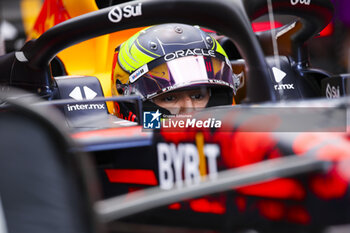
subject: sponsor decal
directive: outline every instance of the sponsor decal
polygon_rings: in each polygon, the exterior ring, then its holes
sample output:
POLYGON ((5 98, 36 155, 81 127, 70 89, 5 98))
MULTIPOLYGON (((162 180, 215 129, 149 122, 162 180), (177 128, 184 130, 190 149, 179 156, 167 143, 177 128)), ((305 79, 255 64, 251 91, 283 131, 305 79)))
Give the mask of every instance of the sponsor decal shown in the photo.
POLYGON ((142 15, 142 3, 138 3, 138 5, 128 5, 122 8, 122 9, 118 6, 115 7, 109 12, 108 17, 111 22, 116 23, 120 22, 123 18, 123 17, 126 18, 134 17, 142 15))
MULTIPOLYGON (((97 95, 97 93, 90 88, 86 86, 83 87, 83 92, 79 86, 77 86, 70 92, 69 96, 74 99, 80 101, 84 99, 83 97, 83 93, 84 93, 87 100, 91 100, 95 98, 97 95)), ((105 109, 105 105, 103 103, 101 104, 94 103, 94 104, 69 104, 66 105, 67 109, 70 113, 72 111, 89 110, 100 110, 105 109)))
MULTIPOLYGON (((72 98, 76 100, 82 100, 84 99, 82 93, 81 89, 78 85, 77 87, 75 87, 69 95, 72 98)), ((86 99, 90 100, 95 98, 97 95, 97 93, 88 87, 84 85, 83 90, 85 94, 86 99)))
POLYGON ((216 83, 224 85, 233 87, 233 85, 231 85, 228 83, 222 80, 213 79, 209 79, 208 81, 207 79, 208 83, 216 83))
POLYGON ((310 5, 311 1, 312 0, 291 0, 291 4, 294 5, 299 4, 297 3, 308 5, 310 5))
MULTIPOLYGON (((287 74, 281 70, 275 67, 272 67, 272 69, 275 81, 278 83, 279 83, 285 78, 287 74)), ((276 84, 275 86, 274 84, 274 89, 277 90, 290 90, 294 89, 294 84, 276 84)))
POLYGON ((276 82, 278 83, 280 82, 285 78, 286 74, 286 73, 279 69, 275 67, 272 67, 272 69, 274 76, 276 82))
POLYGON ((294 84, 277 84, 279 85, 274 85, 274 89, 277 90, 290 90, 294 89, 294 84))
POLYGON ((179 50, 172 53, 169 53, 164 56, 164 60, 166 61, 170 61, 176 59, 180 57, 192 56, 196 55, 203 56, 207 56, 216 57, 215 55, 215 51, 213 50, 206 50, 198 48, 194 48, 196 49, 179 50))
POLYGON ((131 83, 135 82, 138 79, 143 75, 145 74, 149 71, 148 66, 146 63, 145 65, 138 69, 129 76, 129 79, 131 83))
POLYGON ((326 89, 326 97, 329 99, 335 98, 339 98, 340 96, 340 88, 341 87, 337 86, 338 87, 332 86, 328 83, 326 89))
POLYGON ((156 112, 149 112, 145 111, 144 114, 144 119, 143 128, 146 129, 160 129, 161 125, 161 121, 160 118, 161 114, 158 109, 156 112))
POLYGON ((67 109, 68 111, 72 111, 89 110, 98 110, 105 109, 105 108, 104 104, 77 104, 71 105, 67 104, 67 109))
POLYGON ((203 146, 204 156, 201 157, 197 147, 191 143, 181 143, 177 145, 173 143, 158 143, 157 146, 158 159, 159 177, 159 184, 162 189, 170 189, 175 186, 179 188, 185 186, 198 184, 201 180, 201 176, 200 167, 202 163, 207 164, 206 175, 208 175, 209 179, 216 179, 218 170, 217 159, 220 154, 220 147, 216 144, 207 144, 203 146))

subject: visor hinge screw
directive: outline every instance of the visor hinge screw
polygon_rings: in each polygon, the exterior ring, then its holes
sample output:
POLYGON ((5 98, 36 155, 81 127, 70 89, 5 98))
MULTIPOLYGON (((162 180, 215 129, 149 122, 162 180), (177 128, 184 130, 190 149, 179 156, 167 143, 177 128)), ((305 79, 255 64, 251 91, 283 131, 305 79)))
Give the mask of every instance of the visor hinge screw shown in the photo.
POLYGON ((183 33, 183 29, 182 28, 177 26, 176 28, 175 26, 175 32, 179 34, 183 33))
POLYGON ((154 42, 150 42, 150 48, 153 50, 157 50, 157 44, 154 42))
POLYGON ((211 37, 209 36, 207 36, 206 39, 207 43, 211 45, 212 43, 213 45, 213 41, 211 37))

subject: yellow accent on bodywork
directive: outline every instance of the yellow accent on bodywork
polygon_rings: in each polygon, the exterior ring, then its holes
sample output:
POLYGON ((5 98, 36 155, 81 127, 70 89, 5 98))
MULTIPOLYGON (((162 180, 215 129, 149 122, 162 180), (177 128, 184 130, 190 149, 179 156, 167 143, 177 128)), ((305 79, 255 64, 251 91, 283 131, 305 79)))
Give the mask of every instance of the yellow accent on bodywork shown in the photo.
POLYGON ((205 156, 204 151, 204 136, 202 132, 200 132, 196 134, 195 139, 198 152, 199 158, 199 169, 201 178, 202 178, 203 180, 207 173, 207 169, 205 156))
POLYGON ((38 16, 39 15, 42 4, 42 1, 40 0, 21 0, 20 5, 22 17, 22 20, 24 28, 26 35, 28 35, 31 31, 38 16))
POLYGON ((72 18, 86 13, 98 10, 98 8, 95 0, 78 0, 80 1, 72 0, 62 0, 64 6, 72 18))

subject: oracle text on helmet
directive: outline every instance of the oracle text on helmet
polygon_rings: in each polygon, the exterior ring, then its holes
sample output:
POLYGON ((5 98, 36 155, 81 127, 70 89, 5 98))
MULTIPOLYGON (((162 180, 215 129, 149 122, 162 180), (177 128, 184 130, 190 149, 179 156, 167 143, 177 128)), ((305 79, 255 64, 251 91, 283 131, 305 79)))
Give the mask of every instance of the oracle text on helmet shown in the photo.
POLYGON ((133 17, 142 15, 142 3, 137 4, 139 5, 128 5, 122 8, 122 9, 118 6, 115 7, 109 12, 108 17, 111 22, 116 23, 120 22, 124 16, 124 18, 129 18, 133 16, 133 17))
POLYGON ((203 56, 208 56, 215 57, 215 51, 213 50, 205 50, 198 48, 194 48, 196 49, 179 50, 172 53, 169 53, 164 56, 164 60, 168 62, 169 61, 176 59, 180 57, 192 56, 196 55, 203 56))

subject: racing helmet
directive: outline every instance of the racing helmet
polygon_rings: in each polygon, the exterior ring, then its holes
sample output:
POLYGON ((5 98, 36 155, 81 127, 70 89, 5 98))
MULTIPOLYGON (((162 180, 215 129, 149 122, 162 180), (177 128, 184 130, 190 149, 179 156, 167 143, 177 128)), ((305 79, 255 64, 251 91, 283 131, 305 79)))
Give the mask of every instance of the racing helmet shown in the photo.
MULTIPOLYGON (((232 71, 231 65, 226 53, 216 39, 196 26, 174 23, 170 24, 163 24, 149 27, 140 31, 116 48, 112 69, 112 95, 131 95, 136 94, 142 97, 144 110, 152 110, 159 109, 164 115, 170 112, 152 103, 152 98, 159 96, 165 93, 187 89, 197 88, 203 86, 210 88, 210 98, 206 107, 212 106, 234 104, 233 93, 234 95, 234 75, 232 71)), ((115 110, 116 115, 129 120, 133 120, 131 107, 116 103, 115 110)))

